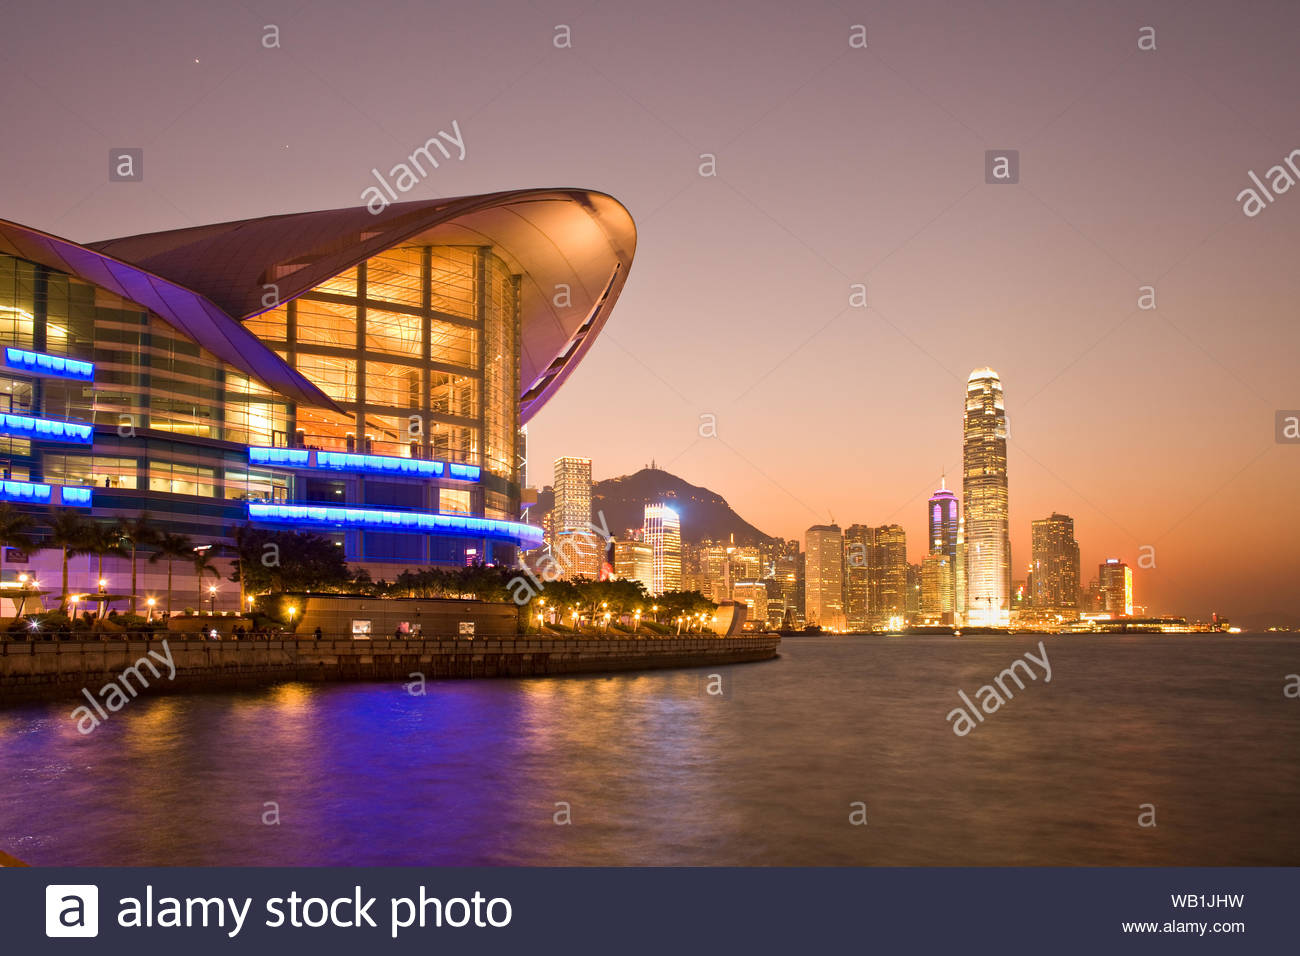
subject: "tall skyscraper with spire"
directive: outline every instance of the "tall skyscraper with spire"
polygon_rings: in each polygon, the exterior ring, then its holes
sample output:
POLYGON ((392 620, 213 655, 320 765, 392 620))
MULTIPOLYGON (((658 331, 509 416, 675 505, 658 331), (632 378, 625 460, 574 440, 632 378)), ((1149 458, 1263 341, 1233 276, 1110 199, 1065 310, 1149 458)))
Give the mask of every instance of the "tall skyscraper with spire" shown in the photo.
POLYGON ((1007 427, 1002 386, 997 372, 987 367, 974 370, 969 377, 965 402, 963 456, 963 511, 965 563, 965 623, 969 626, 1009 626, 1011 601, 1011 567, 1009 533, 1009 506, 1007 468, 1007 427))
POLYGON ((921 587, 921 611, 931 621, 946 624, 958 623, 961 609, 957 605, 959 577, 957 572, 961 521, 959 503, 954 492, 946 488, 946 475, 941 478, 941 486, 927 501, 926 520, 929 534, 928 553, 922 564, 921 587))
POLYGON ((955 493, 946 488, 946 475, 941 480, 941 488, 935 491, 927 503, 927 524, 929 531, 929 541, 928 552, 932 554, 946 554, 955 560, 959 519, 958 501, 955 493))

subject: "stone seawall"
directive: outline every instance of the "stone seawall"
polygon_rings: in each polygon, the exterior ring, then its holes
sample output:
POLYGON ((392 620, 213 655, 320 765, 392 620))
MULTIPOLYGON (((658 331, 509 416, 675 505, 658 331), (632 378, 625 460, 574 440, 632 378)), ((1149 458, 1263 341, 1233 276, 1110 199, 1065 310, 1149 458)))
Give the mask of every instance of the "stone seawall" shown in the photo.
MULTIPOLYGON (((407 681, 414 672, 427 678, 524 677, 678 667, 696 667, 774 659, 781 638, 775 636, 588 639, 367 640, 199 641, 177 635, 164 641, 0 642, 0 704, 77 697, 84 687, 94 694, 151 652, 160 676, 155 678, 147 667, 140 668, 149 685, 144 693, 170 693, 260 685, 283 681, 407 681), (176 676, 168 680, 169 668, 158 660, 169 652, 175 664, 176 676)), ((128 684, 140 684, 132 674, 128 684)))

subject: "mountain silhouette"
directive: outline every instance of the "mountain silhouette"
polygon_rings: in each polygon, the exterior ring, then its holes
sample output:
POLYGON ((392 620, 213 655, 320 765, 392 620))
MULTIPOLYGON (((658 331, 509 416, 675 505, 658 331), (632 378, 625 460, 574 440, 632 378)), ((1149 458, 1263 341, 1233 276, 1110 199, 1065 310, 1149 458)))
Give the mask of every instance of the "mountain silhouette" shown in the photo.
MULTIPOLYGON (((602 526, 598 515, 603 513, 606 527, 617 537, 624 537, 630 529, 640 529, 644 522, 644 509, 647 504, 664 503, 673 508, 681 518, 682 541, 694 544, 705 540, 730 541, 733 534, 736 545, 754 545, 773 540, 740 517, 722 496, 706 488, 696 486, 662 469, 646 468, 634 474, 593 482, 593 523, 602 526)), ((537 504, 531 509, 531 521, 540 525, 553 506, 554 496, 550 486, 539 492, 537 504)))

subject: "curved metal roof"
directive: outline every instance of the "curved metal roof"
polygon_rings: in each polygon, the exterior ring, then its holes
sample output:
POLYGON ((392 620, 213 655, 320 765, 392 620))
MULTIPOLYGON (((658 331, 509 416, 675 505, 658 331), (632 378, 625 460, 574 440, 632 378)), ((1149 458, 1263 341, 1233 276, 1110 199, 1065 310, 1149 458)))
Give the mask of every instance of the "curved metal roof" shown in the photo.
POLYGON ((225 362, 296 402, 338 410, 333 401, 256 337, 200 293, 137 266, 73 242, 15 223, 0 219, 0 252, 73 275, 103 288, 150 311, 225 362))
POLYGON ((476 196, 392 204, 376 215, 362 207, 283 215, 109 240, 90 244, 89 249, 125 260, 200 294, 241 322, 268 309, 262 302, 272 284, 279 302, 288 301, 388 248, 409 243, 488 245, 521 277, 521 421, 526 422, 550 397, 586 353, 622 289, 635 250, 636 228, 628 211, 610 196, 590 190, 564 188, 509 191, 476 196), (567 301, 558 306, 560 286, 568 286, 567 301))

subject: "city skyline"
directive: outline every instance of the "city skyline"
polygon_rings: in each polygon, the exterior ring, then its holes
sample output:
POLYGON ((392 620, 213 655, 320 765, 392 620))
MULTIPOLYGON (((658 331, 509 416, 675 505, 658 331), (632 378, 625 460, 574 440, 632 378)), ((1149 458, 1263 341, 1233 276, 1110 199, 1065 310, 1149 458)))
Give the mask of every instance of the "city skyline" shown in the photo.
POLYGON ((620 198, 636 222, 642 244, 615 314, 572 377, 531 423, 529 455, 542 472, 561 453, 592 455, 605 475, 630 474, 648 459, 717 490, 763 531, 790 539, 831 516, 905 525, 913 563, 925 556, 915 516, 944 472, 954 479, 962 459, 950 398, 973 366, 998 368, 1016 412, 1009 444, 1011 555, 1029 555, 1031 522, 1057 511, 1076 518, 1084 568, 1152 546, 1157 568, 1140 571, 1152 604, 1203 615, 1232 607, 1296 613, 1296 448, 1273 442, 1274 411, 1295 407, 1294 237, 1300 226, 1295 189, 1248 218, 1236 196, 1297 144, 1271 131, 1295 128, 1294 7, 1261 17, 1167 3, 1150 11, 1036 9, 1033 44, 984 7, 883 5, 855 16, 830 5, 794 10, 772 2, 747 13, 668 2, 656 18, 626 10, 513 10, 488 50, 462 42, 478 15, 412 9, 391 22, 343 5, 320 17, 276 9, 261 19, 240 8, 159 9, 145 31, 123 30, 112 12, 87 5, 70 21, 48 6, 15 9, 0 46, 12 68, 11 123, 31 132, 5 149, 4 217, 80 242, 271 214, 356 206, 374 176, 455 121, 465 148, 410 190, 410 199, 470 195, 519 186, 587 185, 620 198), (143 149, 144 181, 108 183, 109 148, 143 149), (986 184, 985 151, 1018 149, 1020 183, 986 184), (276 89, 279 113, 323 120, 285 125, 266 120, 265 90, 276 89), (115 96, 91 110, 85 95, 112 75, 115 96), (1144 15, 1156 26, 1156 50, 1137 48, 1144 15), (849 48, 850 25, 866 24, 868 48, 849 48), (264 22, 281 26, 279 48, 261 46, 264 22), (572 26, 572 48, 553 45, 556 23, 572 26), (934 47, 935 21, 960 40, 934 47), (473 74, 494 76, 490 84, 444 82, 473 74), (701 175, 702 153, 716 157, 716 176, 701 175), (855 282, 865 286, 862 307, 849 304, 855 282), (1234 534, 1211 540, 1205 527, 1232 527, 1234 534), (42 39, 58 40, 53 70, 42 39), (157 36, 184 38, 160 53, 157 36), (635 381, 637 401, 617 401, 635 381))

